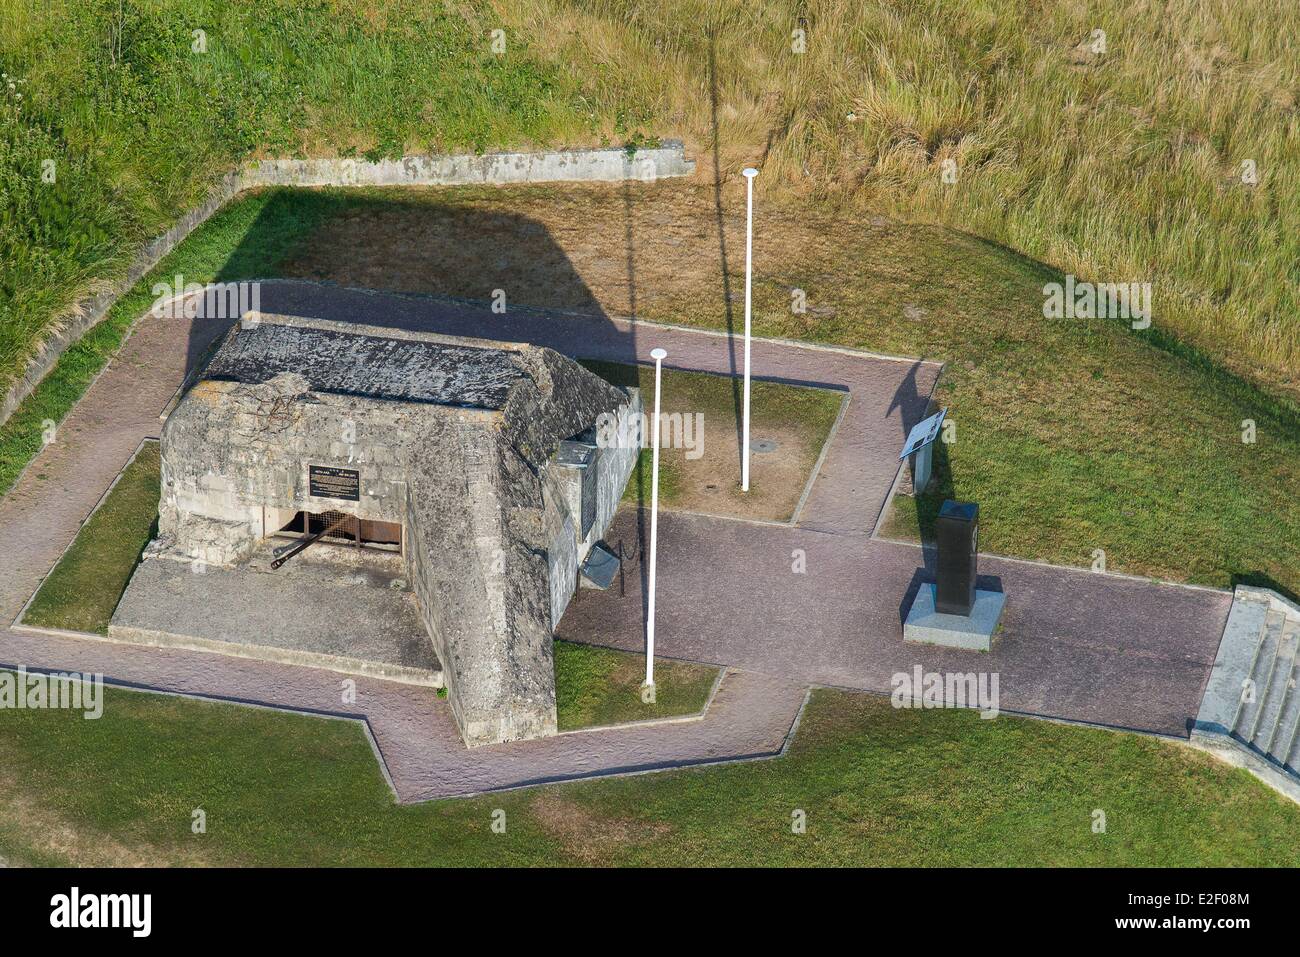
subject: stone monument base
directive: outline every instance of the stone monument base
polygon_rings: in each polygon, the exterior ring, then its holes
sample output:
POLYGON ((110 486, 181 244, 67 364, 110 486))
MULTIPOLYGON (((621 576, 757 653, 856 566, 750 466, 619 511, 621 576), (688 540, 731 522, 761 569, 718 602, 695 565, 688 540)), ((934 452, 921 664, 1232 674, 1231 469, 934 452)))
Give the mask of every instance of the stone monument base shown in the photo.
POLYGON ((975 603, 969 616, 939 613, 935 609, 935 584, 923 584, 919 590, 904 624, 904 641, 986 651, 990 649, 992 637, 998 626, 1005 603, 1005 593, 977 589, 975 603))

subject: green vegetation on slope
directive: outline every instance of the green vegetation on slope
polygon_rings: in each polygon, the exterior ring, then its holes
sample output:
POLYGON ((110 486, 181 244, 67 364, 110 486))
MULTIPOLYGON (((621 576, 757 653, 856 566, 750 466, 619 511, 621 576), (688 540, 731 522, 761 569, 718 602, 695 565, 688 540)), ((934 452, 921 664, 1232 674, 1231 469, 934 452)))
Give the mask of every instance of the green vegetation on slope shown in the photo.
POLYGON ((89 518, 64 556, 46 578, 23 618, 26 624, 107 634, 108 624, 144 548, 155 533, 160 491, 160 468, 158 443, 146 443, 123 473, 98 510, 89 518))
POLYGON ((362 8, 344 0, 268 0, 255 6, 184 0, 13 0, 0 18, 0 65, 15 84, 0 83, 0 385, 10 383, 36 338, 76 297, 121 274, 133 248, 163 231, 237 160, 254 155, 398 155, 404 152, 643 141, 648 135, 684 137, 706 174, 730 175, 759 160, 758 198, 797 197, 811 209, 873 209, 982 236, 1090 281, 1153 281, 1156 329, 1184 337, 1210 356, 1269 388, 1300 396, 1300 112, 1300 8, 1267 0, 1177 0, 1161 5, 1039 3, 1035 0, 884 0, 880 3, 683 0, 522 0, 510 3, 379 0, 362 8), (506 53, 492 53, 491 30, 506 29, 506 53), (55 183, 42 181, 45 160, 54 160, 55 183), (805 30, 806 47, 796 53, 793 30, 805 30), (1249 162, 1257 183, 1242 182, 1249 162))
POLYGON ((395 807, 362 731, 356 724, 108 689, 103 718, 91 722, 70 711, 0 711, 0 743, 10 772, 0 784, 0 850, 6 857, 39 863, 179 863, 372 866, 616 864, 631 865, 1009 865, 1300 866, 1300 809, 1246 773, 1182 746, 1156 739, 1005 716, 986 722, 973 712, 897 711, 882 697, 817 691, 788 755, 779 760, 561 785, 416 806, 395 807), (198 807, 206 812, 207 834, 191 834, 191 814, 198 807), (791 833, 796 808, 807 812, 807 833, 791 833), (491 833, 492 813, 506 811, 506 834, 491 833), (1092 833, 1093 811, 1106 811, 1106 833, 1092 833))
POLYGON ((187 284, 232 281, 265 276, 301 238, 338 208, 340 200, 330 193, 306 191, 293 194, 272 190, 246 195, 201 226, 117 301, 106 317, 60 356, 58 364, 0 428, 0 495, 6 493, 26 465, 42 447, 45 422, 59 423, 116 351, 130 327, 153 303, 152 287, 156 283, 175 284, 177 275, 187 284))
POLYGON ((390 0, 361 9, 346 0, 267 0, 256 5, 180 0, 8 0, 0 18, 0 198, 0 391, 8 389, 37 336, 77 297, 122 274, 136 247, 168 229, 179 213, 201 200, 220 175, 251 154, 399 156, 405 151, 473 150, 594 136, 590 119, 579 114, 564 78, 529 58, 522 36, 511 36, 507 56, 492 53, 490 31, 500 23, 481 3, 463 2, 449 8, 416 0, 390 0))
POLYGON ((842 203, 920 222, 935 222, 994 241, 1088 281, 1153 283, 1155 327, 1186 338, 1238 372, 1300 398, 1300 8, 1267 0, 1177 0, 1148 4, 1022 0, 756 0, 742 4, 709 0, 516 0, 496 7, 581 88, 585 101, 603 116, 618 110, 662 135, 682 136, 704 161, 716 147, 723 176, 760 161, 756 206, 779 194, 797 196, 815 208, 842 203))

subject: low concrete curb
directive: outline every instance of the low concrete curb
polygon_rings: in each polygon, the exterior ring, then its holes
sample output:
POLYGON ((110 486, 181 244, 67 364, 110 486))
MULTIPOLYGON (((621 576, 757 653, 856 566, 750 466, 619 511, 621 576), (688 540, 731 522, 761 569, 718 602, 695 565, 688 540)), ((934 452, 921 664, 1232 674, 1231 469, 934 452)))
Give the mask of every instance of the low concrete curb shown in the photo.
POLYGON ((107 315, 113 304, 194 230, 243 191, 264 186, 404 186, 514 184, 553 182, 613 182, 690 176, 696 163, 685 158, 682 142, 667 140, 660 147, 631 150, 612 148, 409 157, 373 162, 355 159, 284 159, 255 162, 225 175, 206 201, 183 214, 172 228, 143 247, 133 259, 123 279, 75 303, 57 330, 44 337, 21 375, 0 401, 0 426, 51 370, 65 350, 107 315))
POLYGON ((107 640, 117 643, 205 652, 274 663, 323 669, 342 674, 373 678, 406 684, 437 689, 445 686, 442 669, 436 671, 317 652, 278 648, 267 645, 246 645, 166 632, 161 630, 110 624, 107 640))

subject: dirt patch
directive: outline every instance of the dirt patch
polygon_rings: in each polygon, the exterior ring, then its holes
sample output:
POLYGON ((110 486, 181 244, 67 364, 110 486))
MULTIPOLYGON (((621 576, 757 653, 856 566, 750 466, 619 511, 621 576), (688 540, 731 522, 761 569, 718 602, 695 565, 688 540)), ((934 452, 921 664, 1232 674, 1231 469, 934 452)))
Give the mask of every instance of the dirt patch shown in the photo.
MULTIPOLYGON (((752 391, 750 491, 742 492, 741 425, 742 381, 725 375, 669 370, 663 376, 659 504, 666 509, 776 521, 791 519, 844 404, 845 392, 755 380, 752 391)), ((653 397, 655 387, 652 367, 586 361, 587 368, 621 386, 639 385, 644 396, 653 397)), ((638 467, 629 480, 624 500, 644 505, 651 499, 651 453, 643 449, 638 467)))
POLYGON ((789 427, 765 427, 751 435, 751 486, 748 493, 741 492, 741 461, 740 442, 733 429, 724 425, 710 430, 707 425, 703 456, 689 460, 683 450, 668 450, 676 461, 680 474, 677 488, 669 507, 675 509, 710 514, 783 521, 792 516, 821 445, 814 446, 807 436, 789 427), (760 442, 773 444, 775 450, 767 452, 752 451, 760 442))
MULTIPOLYGON (((145 844, 127 844, 101 833, 90 833, 84 828, 73 825, 59 814, 18 793, 11 787, 0 787, 0 817, 34 857, 56 861, 65 866, 80 867, 116 867, 202 866, 212 863, 196 850, 163 849, 145 844)), ((0 866, 6 866, 4 858, 0 858, 0 866)), ((20 864, 15 856, 10 863, 20 864)))
MULTIPOLYGON (((496 288, 504 291, 509 303, 627 316, 664 317, 694 314, 693 321, 716 326, 743 323, 744 191, 729 186, 720 198, 710 186, 689 182, 649 184, 567 184, 562 188, 541 186, 404 189, 398 199, 391 192, 365 191, 366 202, 332 219, 277 270, 285 277, 336 281, 340 284, 394 291, 434 293, 490 301, 496 288)), ((802 268, 791 264, 833 261, 835 250, 833 232, 806 212, 765 204, 756 216, 755 249, 755 298, 774 285, 787 305, 802 268)))
POLYGON ((530 805, 530 810, 540 827, 550 836, 557 839, 583 864, 589 866, 608 865, 618 861, 623 850, 630 845, 644 844, 671 834, 674 829, 668 824, 602 816, 552 791, 539 791, 530 805))

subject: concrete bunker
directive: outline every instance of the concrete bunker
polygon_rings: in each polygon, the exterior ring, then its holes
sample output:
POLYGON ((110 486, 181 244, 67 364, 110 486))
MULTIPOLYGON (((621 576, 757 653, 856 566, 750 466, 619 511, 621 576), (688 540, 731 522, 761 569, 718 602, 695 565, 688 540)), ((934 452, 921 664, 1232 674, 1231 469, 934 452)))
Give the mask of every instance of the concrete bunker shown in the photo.
POLYGON ((545 348, 294 317, 250 314, 226 336, 202 374, 169 415, 161 439, 162 483, 158 531, 110 623, 110 636, 400 677, 401 668, 422 667, 426 683, 444 684, 464 741, 472 746, 555 734, 556 724, 552 635, 578 583, 580 565, 609 526, 639 452, 638 446, 602 447, 595 441, 598 422, 638 423, 642 404, 637 389, 618 389, 563 355, 545 348), (263 594, 276 601, 312 603, 318 619, 293 648, 269 648, 276 636, 258 637, 246 622, 263 594), (371 668, 344 666, 376 642, 367 621, 347 621, 349 607, 380 607, 403 651, 371 668), (328 525, 330 530, 303 570, 271 569, 275 553, 328 525), (419 619, 426 648, 412 648, 410 621, 419 619), (316 632, 331 632, 322 658, 316 632))

